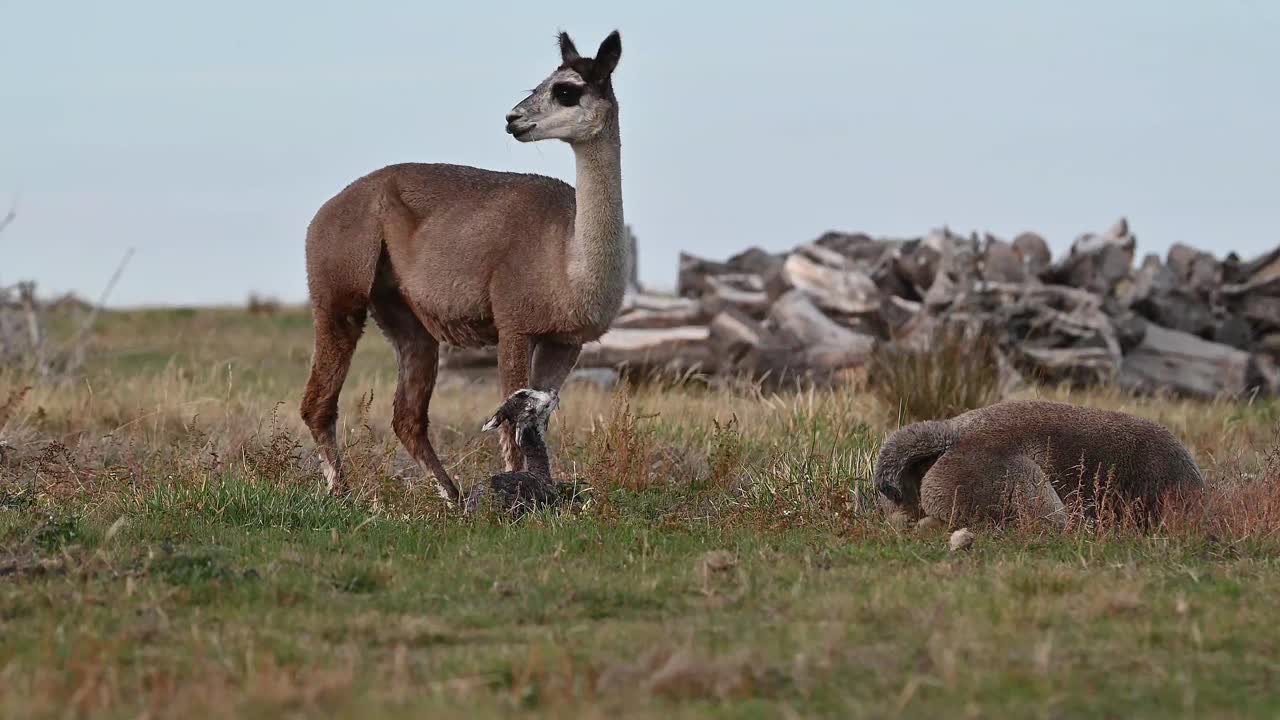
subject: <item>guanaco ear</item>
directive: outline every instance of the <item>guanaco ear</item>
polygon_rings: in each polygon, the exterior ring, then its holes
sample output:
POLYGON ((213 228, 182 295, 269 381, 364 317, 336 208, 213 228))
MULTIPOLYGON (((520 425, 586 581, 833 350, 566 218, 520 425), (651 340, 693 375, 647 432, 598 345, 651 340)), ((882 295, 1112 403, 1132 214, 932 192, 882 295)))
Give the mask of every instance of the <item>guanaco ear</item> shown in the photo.
POLYGON ((560 32, 558 38, 562 60, 566 65, 581 58, 577 50, 575 45, 567 32, 560 32))
POLYGON ((594 71, 600 79, 608 78, 613 72, 619 62, 622 48, 620 34, 616 29, 609 34, 601 44, 594 59, 595 63, 594 71))

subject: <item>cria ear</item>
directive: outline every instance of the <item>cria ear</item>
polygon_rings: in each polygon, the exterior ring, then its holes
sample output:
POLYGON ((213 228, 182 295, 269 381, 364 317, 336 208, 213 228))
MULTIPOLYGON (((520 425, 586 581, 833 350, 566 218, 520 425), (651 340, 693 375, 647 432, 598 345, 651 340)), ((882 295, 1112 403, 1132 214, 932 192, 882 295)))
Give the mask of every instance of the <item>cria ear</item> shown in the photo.
POLYGON ((609 77, 615 69, 620 59, 621 51, 621 41, 619 32, 615 30, 609 34, 601 44, 594 59, 595 61, 594 72, 601 80, 609 77))
POLYGON ((500 426, 504 420, 500 410, 488 419, 484 424, 481 429, 482 432, 492 431, 500 426))
POLYGON ((558 38, 559 46, 563 62, 567 64, 580 59, 580 55, 577 50, 570 36, 565 32, 560 32, 558 38))
POLYGON ((527 401, 525 390, 517 390, 509 396, 482 427, 482 431, 489 431, 497 428, 504 422, 510 422, 514 424, 527 401))

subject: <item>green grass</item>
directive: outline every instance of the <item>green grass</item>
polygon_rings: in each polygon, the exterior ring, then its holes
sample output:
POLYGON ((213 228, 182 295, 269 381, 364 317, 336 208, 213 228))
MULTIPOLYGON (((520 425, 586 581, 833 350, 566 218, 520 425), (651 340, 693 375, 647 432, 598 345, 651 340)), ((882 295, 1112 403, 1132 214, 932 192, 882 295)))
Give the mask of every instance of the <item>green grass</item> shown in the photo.
MULTIPOLYGON (((307 327, 294 310, 273 318, 204 310, 107 315, 95 365, 82 383, 35 386, 0 432, 6 450, 0 463, 0 717, 600 717, 1277 717, 1280 652, 1271 600, 1280 593, 1280 522, 1276 522, 1272 406, 1142 400, 1110 392, 1045 394, 1131 410, 1163 421, 1192 446, 1218 492, 1216 521, 1195 517, 1147 535, 1104 527, 1052 536, 1034 528, 981 529, 970 552, 949 553, 945 534, 894 530, 879 518, 866 480, 878 444, 897 419, 896 405, 850 388, 769 396, 718 388, 650 388, 626 397, 569 387, 551 433, 557 473, 593 485, 583 508, 536 513, 516 522, 450 513, 425 486, 387 428, 393 365, 380 339, 363 344, 343 404, 344 443, 357 492, 342 501, 320 494, 308 437, 293 416, 306 365, 307 327), (152 366, 128 358, 174 357, 152 366)), ((448 380, 433 405, 436 445, 465 486, 498 468, 495 442, 475 426, 499 400, 493 386, 448 380)), ((0 402, 29 379, 0 374, 0 402)))
POLYGON ((143 712, 270 715, 285 710, 355 716, 372 712, 502 716, 518 708, 554 715, 582 712, 743 716, 779 713, 937 716, 954 712, 1040 716, 1274 716, 1280 702, 1268 689, 1277 669, 1274 617, 1267 602, 1280 588, 1273 547, 1217 556, 1195 543, 1139 537, 1105 544, 1011 533, 984 537, 970 555, 951 556, 938 538, 870 530, 853 539, 803 527, 781 532, 707 525, 662 529, 638 520, 620 500, 615 521, 544 514, 514 525, 453 519, 437 525, 391 518, 297 491, 232 478, 196 491, 153 491, 124 512, 124 524, 111 534, 105 520, 59 523, 9 547, 47 562, 10 575, 0 587, 7 689, 0 691, 5 715, 60 714, 71 698, 84 714, 130 716, 143 712))

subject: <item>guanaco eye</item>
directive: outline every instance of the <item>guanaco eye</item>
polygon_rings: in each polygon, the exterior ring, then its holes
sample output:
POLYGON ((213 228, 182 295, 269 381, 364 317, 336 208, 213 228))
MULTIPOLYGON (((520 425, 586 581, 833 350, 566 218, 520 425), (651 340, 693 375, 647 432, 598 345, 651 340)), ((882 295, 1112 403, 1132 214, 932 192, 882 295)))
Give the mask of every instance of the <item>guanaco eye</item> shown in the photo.
POLYGON ((556 102, 564 106, 570 107, 578 105, 583 91, 581 86, 569 83, 560 83, 553 86, 552 90, 552 94, 556 102))

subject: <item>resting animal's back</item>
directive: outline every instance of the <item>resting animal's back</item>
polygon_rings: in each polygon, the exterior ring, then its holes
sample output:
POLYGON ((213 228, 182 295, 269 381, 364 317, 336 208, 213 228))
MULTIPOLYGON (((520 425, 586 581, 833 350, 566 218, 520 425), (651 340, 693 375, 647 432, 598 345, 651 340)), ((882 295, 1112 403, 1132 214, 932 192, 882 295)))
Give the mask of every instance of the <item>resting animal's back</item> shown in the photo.
POLYGON ((951 421, 958 439, 955 449, 961 450, 969 446, 1016 451, 1030 456, 1054 482, 1077 481, 1080 475, 1113 472, 1118 477, 1157 486, 1186 481, 1202 483, 1200 473, 1186 448, 1168 429, 1150 420, 1119 412, 1048 401, 1010 401, 962 414, 951 421))
POLYGON ((1187 450, 1166 428, 1148 420, 1117 412, 1046 401, 1011 401, 975 410, 946 421, 914 424, 903 428, 887 440, 877 461, 876 482, 891 506, 902 505, 907 512, 934 514, 944 509, 921 507, 928 504, 945 505, 939 498, 967 497, 966 501, 983 507, 969 508, 973 513, 986 514, 1008 496, 1009 482, 1047 480, 1061 500, 1091 502, 1098 482, 1110 482, 1119 494, 1153 509, 1162 495, 1174 487, 1200 487, 1204 480, 1187 450))

